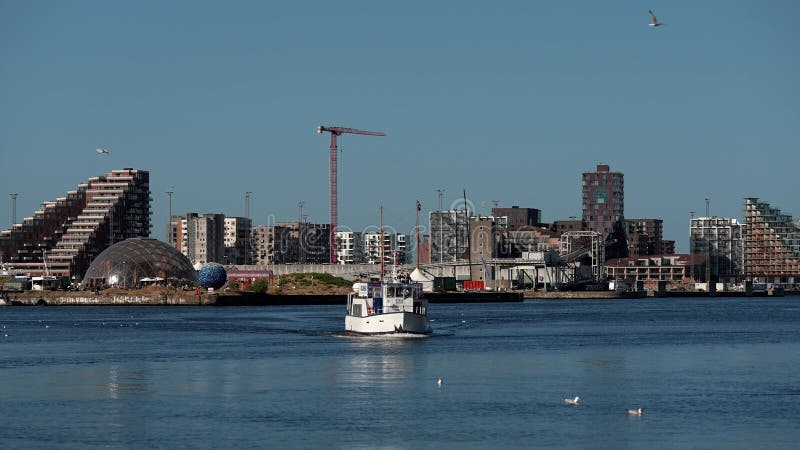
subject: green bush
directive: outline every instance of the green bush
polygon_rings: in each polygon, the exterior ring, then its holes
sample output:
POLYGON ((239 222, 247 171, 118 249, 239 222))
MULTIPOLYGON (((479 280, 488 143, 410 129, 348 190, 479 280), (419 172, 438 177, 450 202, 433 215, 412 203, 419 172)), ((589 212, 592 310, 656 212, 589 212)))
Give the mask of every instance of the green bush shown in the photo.
POLYGON ((312 273, 307 275, 313 276, 315 280, 326 284, 343 287, 350 287, 353 282, 340 277, 337 277, 330 274, 324 273, 312 273))
POLYGON ((268 283, 264 280, 256 280, 251 287, 251 291, 258 294, 263 294, 267 292, 268 287, 268 283))

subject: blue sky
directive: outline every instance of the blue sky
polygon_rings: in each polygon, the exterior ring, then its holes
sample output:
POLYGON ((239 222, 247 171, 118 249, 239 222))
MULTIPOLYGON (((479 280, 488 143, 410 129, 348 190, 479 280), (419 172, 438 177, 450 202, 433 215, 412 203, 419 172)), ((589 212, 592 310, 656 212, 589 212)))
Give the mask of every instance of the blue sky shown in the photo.
POLYGON ((376 223, 379 201, 385 204, 385 222, 404 232, 413 228, 415 200, 421 200, 425 212, 438 206, 437 188, 444 188, 446 206, 465 190, 478 209, 488 213, 493 203, 541 208, 546 222, 581 215, 581 173, 605 162, 625 174, 625 217, 664 218, 664 238, 677 240, 678 251, 687 251, 689 210, 703 212, 709 196, 713 215, 742 218, 743 197, 756 196, 797 217, 800 126, 800 62, 798 56, 800 3, 793 1, 624 1, 386 2, 364 1, 311 2, 113 1, 0 1, 0 194, 0 224, 6 229, 11 223, 11 192, 18 192, 17 220, 89 178, 123 166, 150 170, 154 237, 164 239, 168 189, 174 190, 173 213, 192 211, 244 215, 244 191, 252 191, 250 210, 255 223, 295 219, 300 199, 311 221, 328 222, 328 138, 315 133, 318 124, 384 131, 388 137, 345 136, 340 139, 340 224, 357 229, 376 223), (647 10, 654 9, 665 27, 649 28, 647 10), (113 151, 109 158, 95 155, 97 145, 113 151))

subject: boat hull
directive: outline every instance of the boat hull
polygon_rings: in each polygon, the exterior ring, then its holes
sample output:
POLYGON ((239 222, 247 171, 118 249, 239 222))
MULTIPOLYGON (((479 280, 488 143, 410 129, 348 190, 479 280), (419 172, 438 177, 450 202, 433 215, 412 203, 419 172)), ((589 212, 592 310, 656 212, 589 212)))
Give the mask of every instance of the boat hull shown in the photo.
POLYGON ((345 328, 346 334, 353 335, 361 335, 365 336, 374 335, 409 334, 430 334, 431 330, 427 316, 410 312, 402 311, 371 315, 363 317, 347 315, 345 317, 345 328))

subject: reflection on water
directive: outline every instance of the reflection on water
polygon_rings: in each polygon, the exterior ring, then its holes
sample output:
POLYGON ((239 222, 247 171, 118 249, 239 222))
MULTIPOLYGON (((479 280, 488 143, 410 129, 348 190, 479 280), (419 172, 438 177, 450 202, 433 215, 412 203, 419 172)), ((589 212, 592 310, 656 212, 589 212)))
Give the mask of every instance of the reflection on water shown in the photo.
POLYGON ((339 377, 339 384, 353 389, 366 388, 372 389, 389 387, 394 388, 399 387, 409 376, 409 372, 413 369, 414 359, 409 353, 416 346, 421 345, 418 335, 410 335, 416 337, 411 339, 394 336, 368 337, 355 337, 348 340, 347 345, 350 351, 341 363, 339 377))
POLYGON ((150 374, 147 366, 111 365, 100 364, 84 366, 61 366, 53 373, 45 377, 39 376, 28 376, 26 384, 29 390, 41 393, 49 393, 60 398, 74 400, 117 399, 127 396, 140 396, 152 393, 150 385, 150 374))

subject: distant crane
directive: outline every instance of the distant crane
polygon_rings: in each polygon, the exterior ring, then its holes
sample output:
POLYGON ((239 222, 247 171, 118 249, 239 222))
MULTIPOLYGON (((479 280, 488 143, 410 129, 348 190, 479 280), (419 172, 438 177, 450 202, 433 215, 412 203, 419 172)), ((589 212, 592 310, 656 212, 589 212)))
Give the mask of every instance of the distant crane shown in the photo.
POLYGON ((335 234, 338 223, 338 177, 337 154, 338 150, 337 143, 337 136, 344 134, 357 134, 375 136, 387 136, 382 132, 365 131, 351 128, 318 126, 317 133, 329 132, 331 137, 330 150, 330 263, 335 265, 337 261, 336 254, 336 245, 335 234))

